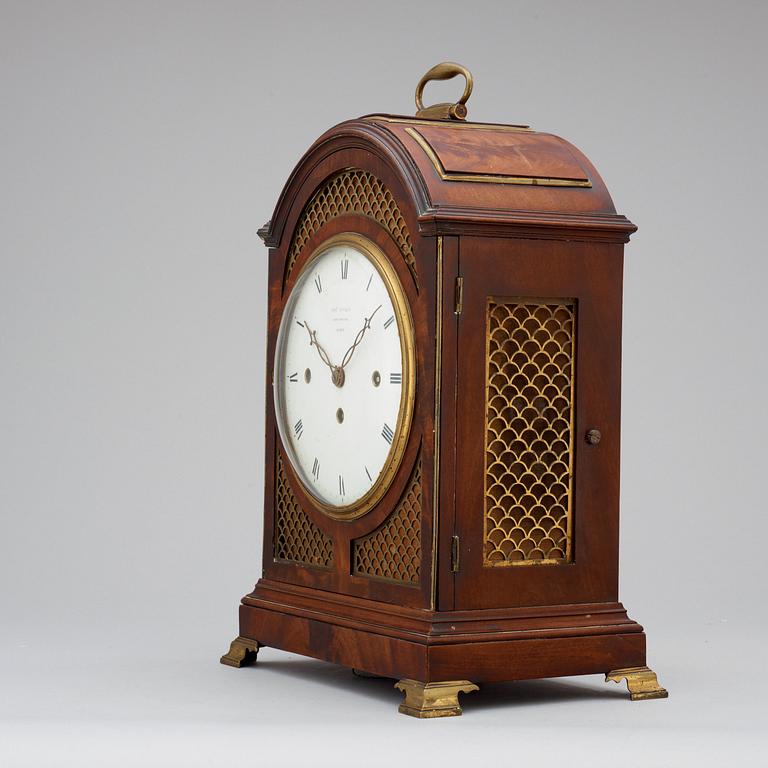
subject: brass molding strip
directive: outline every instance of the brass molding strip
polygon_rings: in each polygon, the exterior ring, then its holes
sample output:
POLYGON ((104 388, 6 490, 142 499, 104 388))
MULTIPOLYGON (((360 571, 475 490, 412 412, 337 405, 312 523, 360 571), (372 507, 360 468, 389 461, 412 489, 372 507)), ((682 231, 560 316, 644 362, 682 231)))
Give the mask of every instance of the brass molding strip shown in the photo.
POLYGON ((536 186, 591 187, 591 182, 565 179, 496 175, 490 174, 448 173, 445 169, 431 146, 418 131, 412 128, 405 128, 406 132, 420 145, 430 160, 441 179, 448 181, 457 181, 479 183, 506 184, 536 186))
POLYGON ((439 500, 440 484, 440 434, 441 398, 442 332, 443 292, 443 236, 437 236, 436 316, 435 337, 435 394, 433 464, 432 499, 433 504, 431 589, 430 606, 432 610, 436 610, 436 604, 438 533, 439 500))
POLYGON ((372 122, 384 122, 409 125, 420 125, 439 126, 444 125, 452 127, 460 127, 462 130, 467 129, 477 129, 504 132, 524 132, 529 133, 535 131, 526 125, 508 125, 460 122, 455 120, 448 121, 444 120, 430 120, 415 118, 402 118, 379 115, 372 115, 361 119, 372 122))

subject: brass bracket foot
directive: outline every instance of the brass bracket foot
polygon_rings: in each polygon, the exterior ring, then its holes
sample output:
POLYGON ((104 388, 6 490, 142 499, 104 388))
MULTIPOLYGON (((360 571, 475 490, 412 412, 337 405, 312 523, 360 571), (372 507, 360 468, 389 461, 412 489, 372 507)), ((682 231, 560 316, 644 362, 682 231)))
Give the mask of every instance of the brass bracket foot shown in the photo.
POLYGON ((229 651, 221 657, 220 663, 238 668, 255 664, 259 648, 264 646, 254 640, 239 636, 231 642, 229 651))
POLYGON ((668 691, 658 683, 656 673, 646 666, 614 670, 606 674, 605 681, 613 681, 620 684, 622 678, 626 680, 628 690, 632 701, 661 698, 668 698, 668 691))
POLYGON ((408 715, 419 718, 430 718, 462 715, 462 710, 458 702, 458 692, 467 693, 478 690, 478 686, 466 680, 425 683, 409 679, 404 679, 395 683, 395 687, 405 693, 405 701, 399 706, 399 712, 408 715))

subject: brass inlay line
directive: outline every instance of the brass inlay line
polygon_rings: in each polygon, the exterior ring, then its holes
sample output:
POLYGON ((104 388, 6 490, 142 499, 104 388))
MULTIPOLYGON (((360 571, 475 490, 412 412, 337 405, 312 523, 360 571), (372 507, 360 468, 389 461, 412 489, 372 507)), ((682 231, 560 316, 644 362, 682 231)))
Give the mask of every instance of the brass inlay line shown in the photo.
POLYGON ((576 302, 568 299, 511 299, 490 297, 487 304, 486 335, 486 365, 484 565, 491 566, 561 564, 573 561, 572 531, 573 497, 575 351, 576 339, 576 302))
POLYGON ((590 180, 584 181, 556 178, 513 176, 494 174, 450 173, 446 171, 434 150, 419 132, 411 128, 406 128, 406 132, 420 145, 432 163, 437 173, 444 180, 451 181, 538 186, 592 187, 590 180))
POLYGON ((523 125, 506 125, 462 122, 441 120, 430 120, 414 118, 403 118, 373 115, 364 118, 364 120, 374 122, 385 122, 410 125, 446 126, 454 128, 459 127, 463 130, 470 129, 477 129, 504 132, 534 132, 529 126, 523 125))

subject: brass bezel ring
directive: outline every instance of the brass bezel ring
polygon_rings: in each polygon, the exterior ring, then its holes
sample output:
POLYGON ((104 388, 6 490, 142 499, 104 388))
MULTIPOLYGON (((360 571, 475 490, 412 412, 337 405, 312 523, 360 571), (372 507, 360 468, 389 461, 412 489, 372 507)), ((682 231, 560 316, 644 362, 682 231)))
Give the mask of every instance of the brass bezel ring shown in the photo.
POLYGON ((318 246, 303 266, 285 303, 276 342, 272 384, 275 415, 281 442, 294 473, 314 505, 331 519, 342 521, 356 520, 371 510, 383 497, 389 489, 401 464, 409 438, 415 402, 416 378, 415 342, 412 316, 408 300, 399 278, 389 259, 381 248, 368 238, 353 232, 345 232, 330 237, 318 246), (373 486, 354 503, 342 506, 329 505, 315 494, 297 461, 289 438, 287 438, 277 373, 284 366, 282 349, 285 337, 286 318, 290 318, 292 305, 314 262, 330 249, 341 245, 347 245, 360 251, 374 266, 384 282, 392 303, 400 337, 403 385, 394 437, 383 468, 373 486))

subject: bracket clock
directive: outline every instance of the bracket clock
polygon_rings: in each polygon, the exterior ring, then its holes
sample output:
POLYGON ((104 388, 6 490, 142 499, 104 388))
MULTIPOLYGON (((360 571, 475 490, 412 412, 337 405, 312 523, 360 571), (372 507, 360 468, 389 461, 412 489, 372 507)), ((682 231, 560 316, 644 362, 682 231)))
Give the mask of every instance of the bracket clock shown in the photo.
POLYGON ((587 158, 564 139, 521 126, 466 121, 472 75, 460 65, 445 62, 427 72, 416 87, 416 116, 371 115, 332 127, 310 147, 287 181, 270 222, 259 232, 269 249, 266 441, 263 576, 240 606, 240 632, 221 661, 236 668, 254 662, 262 645, 290 651, 395 680, 405 697, 399 711, 422 718, 461 714, 458 697, 487 682, 601 673, 614 682, 625 680, 633 700, 667 696, 646 663, 645 634, 618 600, 620 370, 623 247, 636 227, 616 211, 600 176, 587 158), (425 83, 456 75, 466 79, 459 102, 423 107, 425 83))

